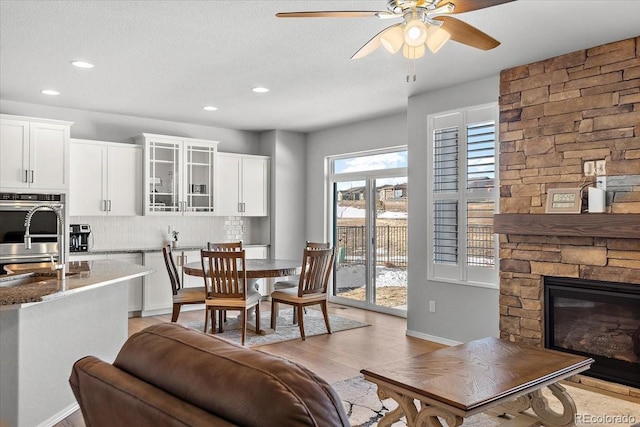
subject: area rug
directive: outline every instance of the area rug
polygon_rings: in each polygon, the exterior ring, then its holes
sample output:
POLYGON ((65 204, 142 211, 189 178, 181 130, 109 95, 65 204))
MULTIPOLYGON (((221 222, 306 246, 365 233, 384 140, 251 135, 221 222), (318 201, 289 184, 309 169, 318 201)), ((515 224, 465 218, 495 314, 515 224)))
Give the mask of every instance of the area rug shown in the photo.
MULTIPOLYGON (((293 310, 284 306, 279 311, 275 332, 267 335, 257 335, 252 331, 248 329, 246 333, 245 346, 251 347, 298 339, 300 339, 299 325, 292 323, 293 310)), ((304 327, 306 337, 327 333, 322 312, 314 309, 308 309, 304 317, 304 327)), ((217 337, 237 343, 241 343, 241 332, 239 323, 236 319, 236 312, 229 312, 228 319, 224 327, 224 332, 215 334, 217 337)), ((368 326, 368 324, 334 315, 329 313, 329 320, 332 332, 336 332, 368 326)), ((261 329, 270 328, 270 311, 261 313, 261 329)), ((203 332, 204 324, 204 318, 202 321, 190 322, 183 325, 203 332)))
MULTIPOLYGON (((607 426, 630 426, 640 422, 640 404, 570 386, 562 383, 574 400, 577 408, 576 426, 580 427, 607 426)), ((332 384, 332 386, 341 398, 351 423, 352 427, 366 427, 377 426, 380 419, 388 412, 398 407, 393 399, 387 399, 382 402, 378 399, 377 388, 374 384, 367 381, 360 375, 352 378, 332 384)), ((464 419, 463 427, 492 427, 500 425, 506 419, 483 413, 464 419)), ((561 412, 561 406, 545 389, 543 393, 547 398, 552 409, 561 412)), ((392 427, 407 426, 403 419, 398 422, 394 423, 392 427)))

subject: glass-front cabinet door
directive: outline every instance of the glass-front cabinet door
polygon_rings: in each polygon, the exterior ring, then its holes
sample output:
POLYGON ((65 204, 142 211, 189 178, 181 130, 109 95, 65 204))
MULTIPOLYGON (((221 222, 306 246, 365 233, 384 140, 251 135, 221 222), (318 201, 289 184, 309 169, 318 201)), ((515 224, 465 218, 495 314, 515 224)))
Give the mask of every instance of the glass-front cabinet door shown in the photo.
POLYGON ((202 215, 210 214, 215 212, 214 199, 215 160, 217 151, 217 142, 148 134, 141 134, 135 138, 138 143, 144 144, 145 150, 145 214, 202 215))
POLYGON ((148 155, 148 164, 149 196, 147 201, 149 212, 178 212, 181 208, 179 194, 181 170, 180 159, 180 144, 175 142, 164 142, 156 140, 150 140, 146 148, 148 155))
POLYGON ((185 144, 186 170, 186 191, 185 204, 184 208, 185 212, 214 212, 214 171, 216 147, 209 144, 185 144))

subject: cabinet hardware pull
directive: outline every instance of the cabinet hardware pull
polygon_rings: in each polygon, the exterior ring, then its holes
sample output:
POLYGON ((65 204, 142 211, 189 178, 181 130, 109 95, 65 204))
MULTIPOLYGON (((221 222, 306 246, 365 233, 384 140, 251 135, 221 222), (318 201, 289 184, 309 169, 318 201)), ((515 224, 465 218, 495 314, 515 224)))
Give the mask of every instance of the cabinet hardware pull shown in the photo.
POLYGON ((108 211, 111 211, 112 209, 111 204, 111 200, 108 200, 108 211))
POLYGON ((31 174, 31 178, 30 183, 34 183, 34 171, 32 170, 30 172, 31 174))
POLYGON ((24 182, 27 183, 29 182, 29 180, 28 176, 29 172, 28 170, 24 170, 25 174, 24 178, 24 182))

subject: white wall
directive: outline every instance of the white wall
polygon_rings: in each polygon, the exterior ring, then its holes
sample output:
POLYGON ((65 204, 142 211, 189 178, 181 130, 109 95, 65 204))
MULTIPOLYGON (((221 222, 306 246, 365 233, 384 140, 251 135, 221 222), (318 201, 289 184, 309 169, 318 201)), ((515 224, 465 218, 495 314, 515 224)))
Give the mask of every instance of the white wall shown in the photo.
POLYGON ((428 231, 426 219, 430 213, 425 198, 419 195, 428 193, 426 164, 429 158, 427 150, 427 115, 468 106, 497 102, 499 91, 499 76, 488 78, 445 89, 423 94, 409 98, 408 117, 409 161, 409 228, 408 317, 407 334, 427 338, 463 342, 487 336, 498 336, 499 330, 498 326, 499 310, 497 289, 484 288, 429 281, 427 277, 427 239, 428 231), (428 300, 436 300, 436 313, 428 313, 428 300))

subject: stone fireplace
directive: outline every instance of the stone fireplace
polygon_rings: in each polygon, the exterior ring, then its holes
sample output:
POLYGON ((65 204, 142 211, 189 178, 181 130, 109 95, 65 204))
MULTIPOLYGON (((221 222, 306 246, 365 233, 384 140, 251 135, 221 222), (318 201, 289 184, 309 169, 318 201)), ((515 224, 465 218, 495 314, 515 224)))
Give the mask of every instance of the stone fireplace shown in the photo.
POLYGON ((640 37, 636 37, 501 71, 500 80, 500 213, 495 216, 494 231, 500 235, 500 338, 540 346, 544 346, 544 281, 546 277, 584 279, 640 286, 640 37), (550 188, 567 188, 594 183, 596 177, 584 177, 583 162, 593 160, 606 160, 606 214, 545 214, 546 194, 550 188))

